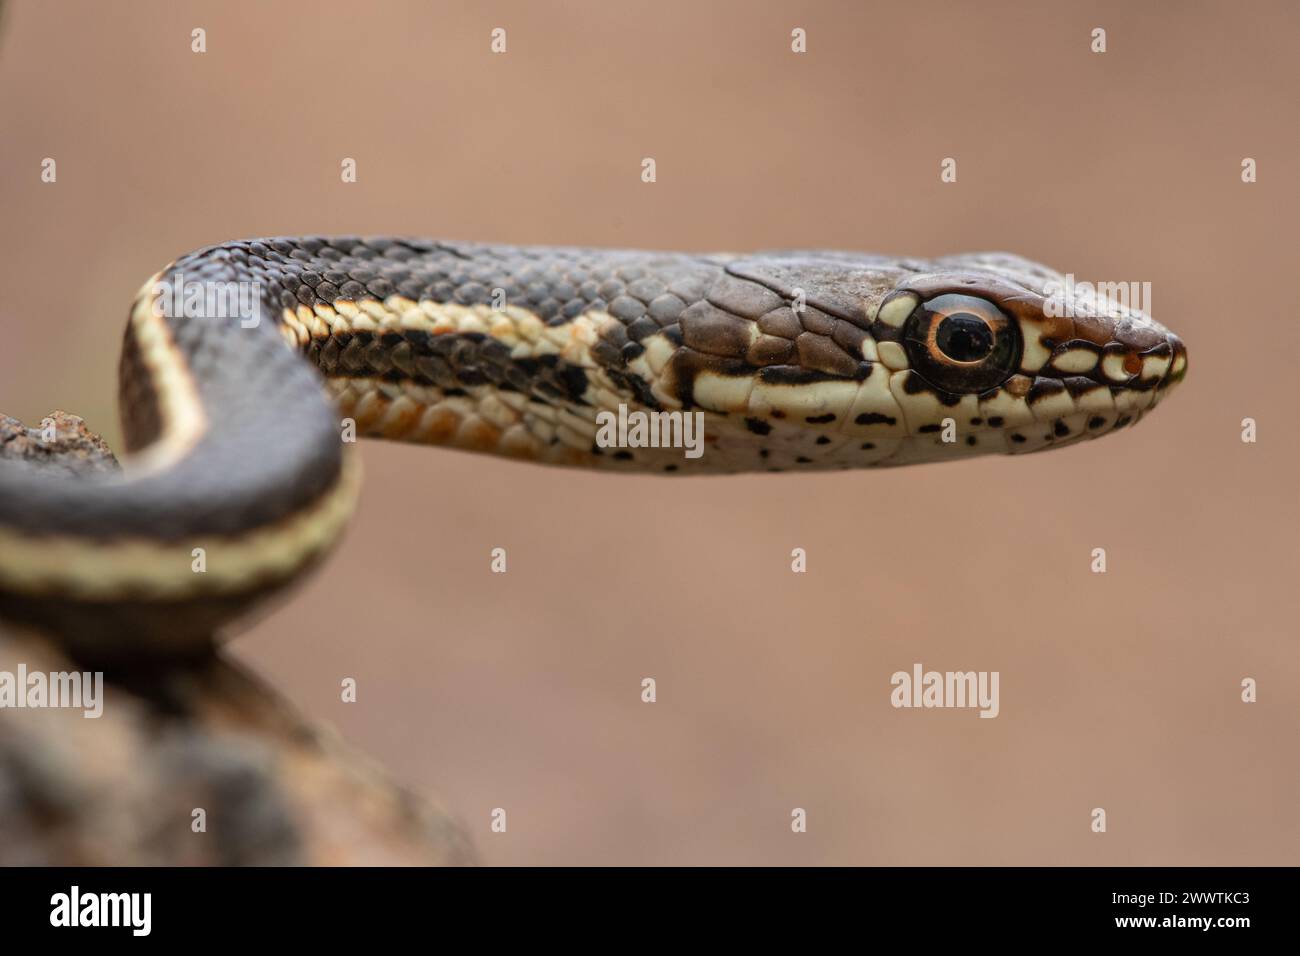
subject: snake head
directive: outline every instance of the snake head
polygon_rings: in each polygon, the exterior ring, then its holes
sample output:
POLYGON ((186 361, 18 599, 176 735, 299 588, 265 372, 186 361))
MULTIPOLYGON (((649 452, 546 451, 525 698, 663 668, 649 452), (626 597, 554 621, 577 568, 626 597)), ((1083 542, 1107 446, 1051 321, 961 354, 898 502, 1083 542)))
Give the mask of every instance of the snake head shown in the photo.
POLYGON ((910 434, 891 464, 997 451, 1019 453, 1060 446, 1129 427, 1149 411, 1186 375, 1187 353, 1182 341, 1140 308, 1138 300, 1149 308, 1149 284, 1085 284, 1008 253, 986 253, 934 259, 927 269, 903 277, 878 302, 871 331, 879 360, 891 370, 891 389, 904 409, 910 434))

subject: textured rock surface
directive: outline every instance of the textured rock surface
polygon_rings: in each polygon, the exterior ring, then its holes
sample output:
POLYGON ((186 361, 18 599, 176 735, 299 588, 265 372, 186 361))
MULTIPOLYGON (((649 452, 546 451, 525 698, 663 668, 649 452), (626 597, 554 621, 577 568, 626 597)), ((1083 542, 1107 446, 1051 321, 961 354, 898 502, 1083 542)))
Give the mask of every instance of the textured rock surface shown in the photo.
MULTIPOLYGON (((215 654, 209 659, 167 671, 106 675, 102 717, 88 718, 75 709, 0 709, 0 864, 137 865, 441 865, 473 862, 469 843, 447 813, 403 790, 372 764, 346 749, 329 731, 309 725, 266 685, 215 654), (206 832, 194 832, 196 809, 204 810, 206 832)), ((39 636, 0 630, 0 673, 75 671, 78 666, 39 636)))
POLYGON ((88 429, 82 418, 60 411, 51 412, 37 427, 28 428, 16 419, 0 414, 0 459, 6 460, 6 468, 11 462, 18 461, 59 474, 112 473, 120 469, 107 443, 88 429), (52 440, 46 440, 47 433, 52 440))

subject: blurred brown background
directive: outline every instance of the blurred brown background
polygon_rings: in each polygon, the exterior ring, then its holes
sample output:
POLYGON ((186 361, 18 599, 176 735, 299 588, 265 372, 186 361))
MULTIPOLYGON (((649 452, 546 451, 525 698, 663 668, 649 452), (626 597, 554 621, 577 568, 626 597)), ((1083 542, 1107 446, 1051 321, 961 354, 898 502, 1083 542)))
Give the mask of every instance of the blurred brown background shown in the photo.
POLYGON ((1293 391, 1300 335, 1293 315, 1297 212, 1297 10, 1285 4, 980 3, 14 3, 1 33, 0 409, 32 421, 56 406, 78 412, 116 440, 115 379, 119 334, 137 285, 179 253, 226 238, 318 232, 400 233, 494 241, 716 249, 824 246, 932 255, 984 247, 1013 250, 1084 278, 1153 282, 1153 313, 1189 343, 1189 381, 1137 429, 1060 453, 883 472, 677 480, 586 475, 415 447, 365 444, 366 487, 360 512, 334 559, 285 605, 236 640, 235 653, 414 787, 439 791, 492 863, 1275 864, 1300 862, 1300 666, 1294 622, 1297 507, 1293 391), (928 668, 1001 671, 1001 715, 891 709, 889 675, 919 660, 928 668), (1089 573, 1091 548, 1108 548, 1110 573, 1089 573), (489 574, 488 553, 508 548, 509 574, 489 574), (1260 680, 1259 703, 1238 701, 1244 676, 1260 680), (1259 419, 1259 443, 1239 441, 1242 417, 1259 419), (489 31, 507 29, 508 54, 489 54, 489 31), (341 158, 358 159, 359 183, 340 183, 341 158), (809 573, 790 573, 791 548, 808 549, 809 573), (808 809, 808 833, 790 833, 790 808, 808 809), (958 183, 940 184, 939 161, 958 159, 958 183), (1089 832, 1091 808, 1108 810, 1109 833, 1089 832), (344 676, 359 679, 359 702, 339 702, 344 676), (808 30, 807 55, 789 52, 793 27, 808 30), (489 832, 493 807, 509 811, 507 834, 489 832), (57 159, 58 184, 40 183, 42 158, 57 159), (658 703, 639 702, 644 676, 658 680, 658 703), (1259 161, 1258 184, 1239 181, 1245 156, 1259 161), (192 28, 206 28, 208 53, 190 53, 192 28), (1108 53, 1089 52, 1095 26, 1108 30, 1108 53), (645 156, 657 159, 658 183, 639 181, 645 156))

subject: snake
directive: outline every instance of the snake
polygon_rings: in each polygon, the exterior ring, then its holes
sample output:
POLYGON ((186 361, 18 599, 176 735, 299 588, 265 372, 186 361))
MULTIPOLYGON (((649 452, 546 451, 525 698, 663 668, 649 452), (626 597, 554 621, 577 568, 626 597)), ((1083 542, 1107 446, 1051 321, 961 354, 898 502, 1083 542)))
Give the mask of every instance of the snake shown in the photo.
POLYGON ((1123 430, 1140 420, 1186 374, 1187 352, 1181 340, 1131 301, 1070 290, 1057 271, 1011 253, 989 252, 925 258, 820 250, 715 254, 310 235, 225 242, 181 256, 144 283, 130 310, 119 358, 119 407, 128 456, 125 473, 65 477, 0 460, 0 618, 50 632, 83 648, 166 655, 190 652, 224 633, 320 561, 338 538, 359 493, 358 435, 492 453, 538 463, 670 476, 902 466, 1059 448, 1123 430))

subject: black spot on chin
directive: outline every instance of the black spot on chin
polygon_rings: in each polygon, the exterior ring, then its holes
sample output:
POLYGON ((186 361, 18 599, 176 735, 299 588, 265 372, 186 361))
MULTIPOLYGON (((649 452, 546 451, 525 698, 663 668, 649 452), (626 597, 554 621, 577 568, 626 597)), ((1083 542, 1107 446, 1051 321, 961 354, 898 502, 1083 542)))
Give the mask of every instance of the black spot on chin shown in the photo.
POLYGON ((896 424, 896 418, 879 413, 871 412, 859 414, 855 419, 855 424, 861 425, 878 424, 887 424, 891 426, 896 424))
POLYGON ((1019 443, 1023 443, 1028 440, 1022 435, 1014 432, 1011 436, 1012 441, 1019 443))
POLYGON ((810 424, 826 424, 834 421, 837 416, 833 413, 829 413, 821 415, 805 417, 805 421, 810 424))
POLYGON ((1070 430, 1063 420, 1058 420, 1054 423, 1053 430, 1057 437, 1064 437, 1070 435, 1070 430))
POLYGON ((1094 416, 1089 420, 1088 425, 1089 428, 1094 430, 1102 427, 1105 423, 1105 419, 1100 416, 1094 416))
POLYGON ((755 418, 746 418, 745 423, 748 430, 757 435, 768 435, 771 431, 771 426, 768 422, 755 418))
POLYGON ((815 444, 820 445, 825 445, 830 443, 830 438, 824 435, 821 435, 817 437, 815 444))

